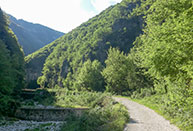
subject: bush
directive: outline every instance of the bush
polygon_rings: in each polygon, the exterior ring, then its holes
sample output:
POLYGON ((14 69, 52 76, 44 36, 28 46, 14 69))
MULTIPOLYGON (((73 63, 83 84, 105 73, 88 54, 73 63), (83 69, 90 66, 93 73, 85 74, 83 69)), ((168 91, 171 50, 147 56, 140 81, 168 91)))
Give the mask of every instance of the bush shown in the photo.
POLYGON ((140 89, 139 89, 133 92, 131 96, 131 98, 138 98, 136 99, 147 97, 152 95, 155 94, 155 90, 154 92, 153 88, 142 88, 140 89))
POLYGON ((138 79, 136 75, 135 69, 136 69, 134 64, 130 56, 125 55, 123 51, 122 53, 119 49, 114 48, 110 48, 108 52, 108 57, 105 61, 106 67, 103 71, 102 74, 105 79, 106 85, 107 83, 106 89, 107 91, 112 92, 117 94, 121 94, 124 92, 130 91, 136 88, 139 83, 138 79))
MULTIPOLYGON (((122 105, 114 101, 110 95, 108 94, 96 93, 86 92, 83 96, 87 95, 86 99, 76 99, 75 101, 71 101, 72 103, 77 102, 76 100, 81 101, 85 101, 80 103, 88 104, 87 105, 90 109, 79 117, 75 117, 74 115, 70 116, 67 120, 67 123, 63 125, 62 130, 67 131, 99 131, 103 130, 104 131, 108 131, 113 129, 115 131, 122 131, 124 127, 124 125, 128 122, 129 118, 128 112, 126 108, 122 105)), ((82 93, 78 94, 80 95, 84 94, 82 93)))
POLYGON ((19 105, 19 103, 14 99, 10 96, 2 95, 0 98, 0 104, 1 102, 0 107, 0 116, 4 115, 5 116, 13 116, 16 110, 16 109, 19 105))
POLYGON ((104 79, 101 73, 101 72, 103 68, 103 67, 99 61, 98 60, 94 60, 92 63, 91 60, 87 60, 79 70, 79 72, 76 78, 75 77, 76 81, 74 83, 75 89, 83 90, 94 91, 104 91, 105 87, 104 89, 104 79))

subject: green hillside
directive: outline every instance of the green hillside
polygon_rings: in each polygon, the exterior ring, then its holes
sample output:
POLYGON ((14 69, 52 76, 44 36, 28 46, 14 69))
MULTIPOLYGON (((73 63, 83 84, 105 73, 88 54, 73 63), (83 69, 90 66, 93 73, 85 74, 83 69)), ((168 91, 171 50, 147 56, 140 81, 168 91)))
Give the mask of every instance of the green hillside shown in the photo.
POLYGON ((24 55, 22 49, 18 43, 17 40, 16 36, 14 34, 10 28, 9 30, 7 18, 4 14, 2 10, 0 8, 0 104, 0 117, 3 113, 3 115, 10 115, 14 110, 17 105, 16 104, 16 98, 20 91, 23 86, 24 88, 24 55))
POLYGON ((137 4, 128 0, 124 0, 119 4, 110 7, 101 13, 78 27, 52 43, 32 54, 31 54, 25 58, 27 66, 27 77, 28 81, 35 80, 39 77, 38 82, 42 87, 52 88, 56 86, 65 87, 69 88, 73 86, 72 84, 74 79, 83 63, 89 59, 92 61, 96 59, 103 65, 105 60, 107 57, 107 52, 110 47, 118 47, 122 51, 128 53, 130 49, 133 45, 132 44, 137 36, 142 33, 142 18, 138 16, 130 16, 132 10, 137 4))

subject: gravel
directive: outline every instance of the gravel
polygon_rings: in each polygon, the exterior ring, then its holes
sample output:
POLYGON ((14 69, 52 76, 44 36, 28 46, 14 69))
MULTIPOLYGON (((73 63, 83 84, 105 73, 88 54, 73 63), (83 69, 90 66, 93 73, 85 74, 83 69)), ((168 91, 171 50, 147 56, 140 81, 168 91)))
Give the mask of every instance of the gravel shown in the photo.
POLYGON ((130 121, 126 126, 124 130, 125 131, 180 131, 178 128, 171 124, 170 123, 168 120, 166 120, 161 116, 157 114, 157 113, 150 109, 146 107, 135 102, 129 100, 125 98, 117 98, 116 96, 115 100, 121 103, 126 106, 130 115, 130 121))
POLYGON ((22 131, 36 129, 47 131, 60 131, 60 129, 64 122, 56 121, 49 121, 43 122, 29 121, 25 121, 21 120, 19 121, 11 122, 7 121, 3 126, 0 126, 0 131, 22 131))

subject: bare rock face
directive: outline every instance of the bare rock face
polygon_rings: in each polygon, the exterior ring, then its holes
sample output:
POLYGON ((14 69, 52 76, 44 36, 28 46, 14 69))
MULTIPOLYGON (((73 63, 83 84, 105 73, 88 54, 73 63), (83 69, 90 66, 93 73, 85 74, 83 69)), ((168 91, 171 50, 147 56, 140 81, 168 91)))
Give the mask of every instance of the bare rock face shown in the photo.
POLYGON ((26 78, 26 79, 28 82, 33 80, 37 80, 40 75, 41 77, 41 73, 39 72, 33 72, 33 70, 26 70, 27 75, 26 78))

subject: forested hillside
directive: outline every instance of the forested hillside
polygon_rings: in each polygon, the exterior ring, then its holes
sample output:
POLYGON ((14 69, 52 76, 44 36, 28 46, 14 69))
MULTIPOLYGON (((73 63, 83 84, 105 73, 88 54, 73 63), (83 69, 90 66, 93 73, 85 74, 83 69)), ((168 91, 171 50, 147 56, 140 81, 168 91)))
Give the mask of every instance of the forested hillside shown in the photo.
POLYGON ((137 36, 142 32, 142 18, 139 16, 130 16, 130 14, 137 4, 129 1, 131 0, 125 0, 119 4, 110 7, 98 15, 78 27, 52 43, 32 54, 31 54, 25 58, 27 66, 27 80, 36 80, 39 76, 38 83, 43 87, 53 88, 57 86, 68 88, 71 88, 75 86, 74 82, 78 75, 81 67, 82 67, 84 62, 90 59, 91 61, 98 60, 100 64, 104 66, 104 62, 107 57, 107 52, 110 47, 118 47, 122 51, 128 53, 130 49, 133 45, 132 44, 137 36))
POLYGON ((24 56, 23 51, 21 47, 18 42, 16 37, 9 27, 8 22, 8 17, 4 15, 3 11, 0 8, 0 104, 0 115, 11 115, 14 111, 15 107, 19 105, 16 104, 16 99, 19 94, 20 90, 24 87, 24 56))
POLYGON ((13 31, 17 37, 19 42, 21 45, 24 51, 25 55, 27 55, 34 52, 35 51, 46 45, 55 40, 61 36, 65 34, 64 33, 57 31, 42 25, 38 24, 34 24, 21 19, 19 19, 19 20, 14 17, 10 15, 9 14, 10 20, 10 27, 13 31))

